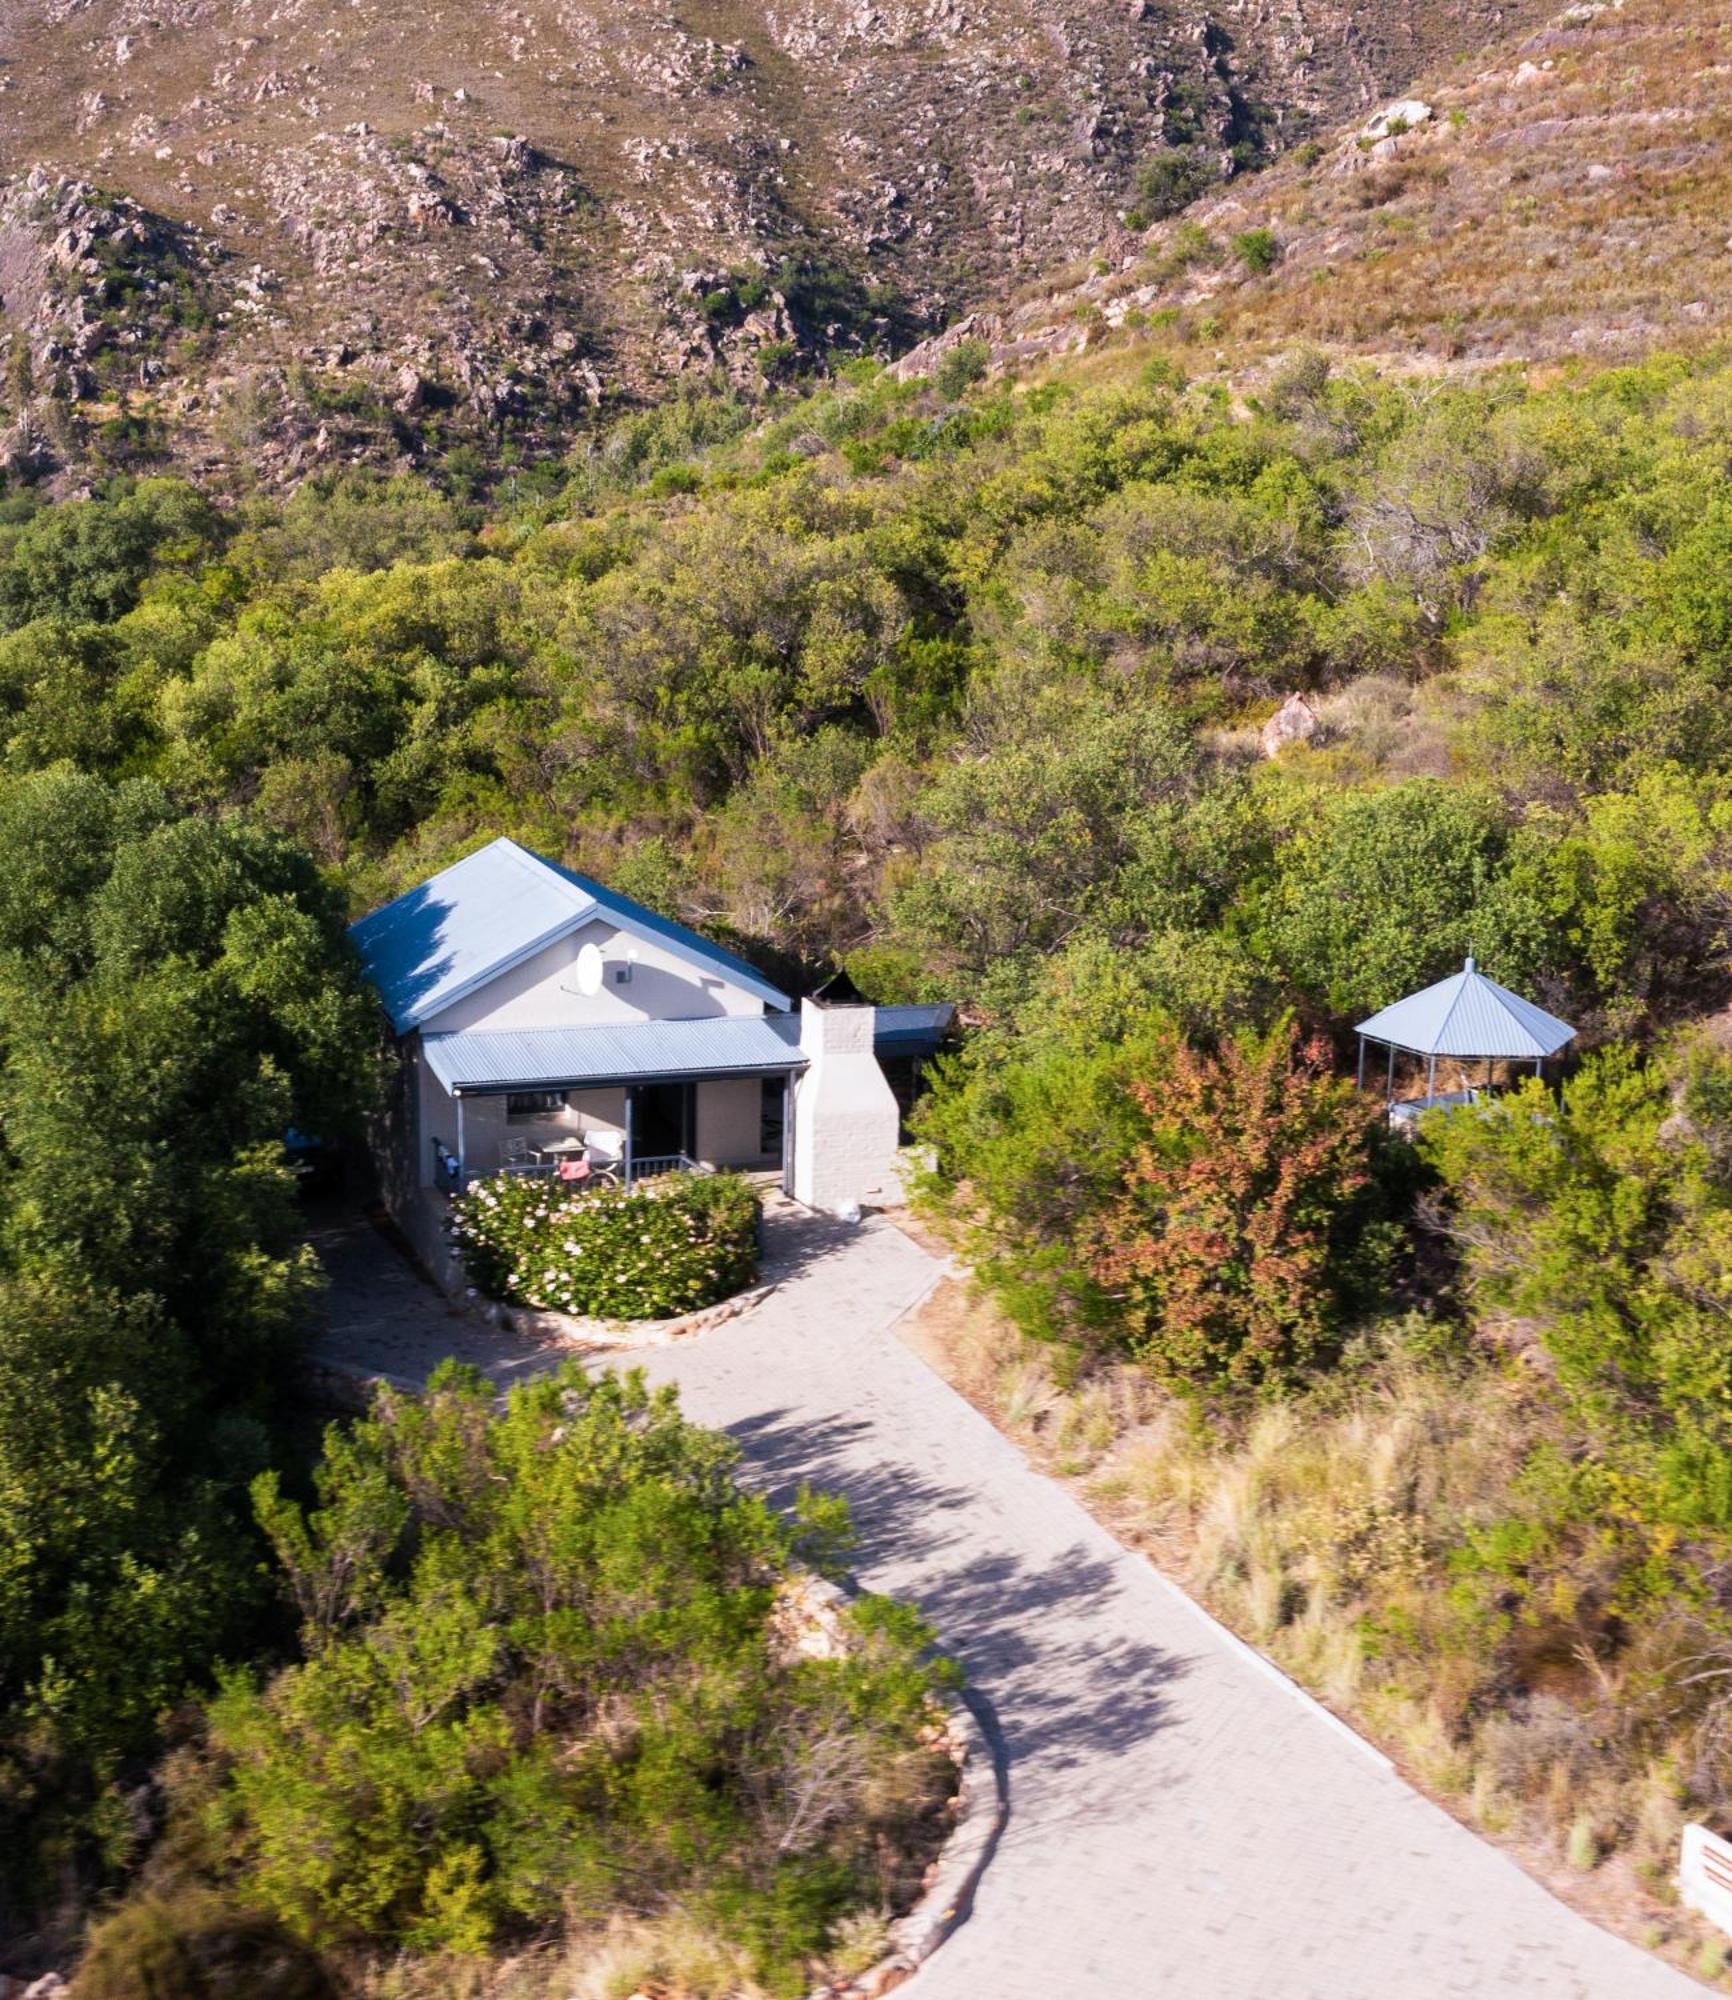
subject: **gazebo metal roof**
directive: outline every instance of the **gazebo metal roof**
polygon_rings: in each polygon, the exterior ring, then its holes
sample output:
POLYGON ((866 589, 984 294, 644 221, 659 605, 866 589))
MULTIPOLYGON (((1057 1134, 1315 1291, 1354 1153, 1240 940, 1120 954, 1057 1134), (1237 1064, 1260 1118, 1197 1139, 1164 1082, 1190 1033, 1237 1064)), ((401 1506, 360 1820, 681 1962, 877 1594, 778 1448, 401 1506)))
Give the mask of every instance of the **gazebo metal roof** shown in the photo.
POLYGON ((1357 1026, 1359 1037, 1423 1056, 1538 1061, 1557 1053, 1575 1037, 1576 1029, 1480 973, 1470 955, 1462 971, 1385 1008, 1357 1026))

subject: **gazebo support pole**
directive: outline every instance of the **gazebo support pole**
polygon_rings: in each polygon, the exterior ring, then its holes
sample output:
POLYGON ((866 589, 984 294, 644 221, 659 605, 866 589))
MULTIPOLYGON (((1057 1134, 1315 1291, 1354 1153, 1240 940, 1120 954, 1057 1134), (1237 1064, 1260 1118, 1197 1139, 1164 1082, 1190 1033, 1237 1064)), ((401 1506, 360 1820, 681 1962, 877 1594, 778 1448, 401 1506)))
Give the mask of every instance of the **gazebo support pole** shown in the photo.
POLYGON ((1396 1051, 1393 1043, 1389 1047, 1386 1083, 1386 1108, 1393 1103, 1393 1077, 1396 1051))
POLYGON ((1435 1055, 1431 1055, 1428 1059, 1428 1065, 1427 1076, 1428 1080, 1427 1099, 1428 1106, 1435 1103, 1436 1059, 1435 1055))
POLYGON ((1365 1074, 1366 1043, 1364 1038, 1360 1036, 1359 1040, 1357 1084, 1359 1088, 1363 1091, 1365 1074))

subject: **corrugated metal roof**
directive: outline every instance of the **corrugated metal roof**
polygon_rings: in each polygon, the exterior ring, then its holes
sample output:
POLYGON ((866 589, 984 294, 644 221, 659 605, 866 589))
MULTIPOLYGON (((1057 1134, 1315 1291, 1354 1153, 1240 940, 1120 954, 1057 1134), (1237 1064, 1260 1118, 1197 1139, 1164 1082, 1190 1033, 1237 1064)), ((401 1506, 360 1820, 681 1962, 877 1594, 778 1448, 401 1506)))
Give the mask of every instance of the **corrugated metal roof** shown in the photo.
POLYGON ((955 1012, 952 1002, 878 1007, 876 1015, 875 1047, 885 1054, 920 1054, 934 1051, 950 1028, 955 1012))
POLYGON ((601 918, 634 935, 660 943, 706 973, 722 978, 775 1008, 786 1009, 791 1003, 746 961, 695 933, 502 837, 351 925, 351 935, 399 1033, 406 1033, 586 923, 601 918))
POLYGON ((757 1074, 779 1074, 805 1066, 793 1017, 728 1016, 686 1021, 642 1021, 619 1027, 587 1027, 502 1031, 481 1030, 427 1035, 422 1045, 431 1069, 448 1091, 467 1092, 564 1087, 757 1074))
POLYGON ((1531 1060, 1554 1054, 1575 1037, 1574 1028, 1481 974, 1470 956, 1462 971, 1384 1009, 1358 1026, 1358 1034, 1418 1054, 1531 1060))

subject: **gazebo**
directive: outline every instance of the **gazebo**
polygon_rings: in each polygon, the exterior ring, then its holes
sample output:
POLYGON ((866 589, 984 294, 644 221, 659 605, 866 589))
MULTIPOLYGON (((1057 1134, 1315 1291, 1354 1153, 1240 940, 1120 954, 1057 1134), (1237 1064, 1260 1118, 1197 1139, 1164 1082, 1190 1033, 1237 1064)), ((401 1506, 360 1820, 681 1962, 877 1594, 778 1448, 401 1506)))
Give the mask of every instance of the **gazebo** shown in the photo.
POLYGON ((1423 1108, 1436 1104, 1436 1074, 1438 1058, 1487 1062, 1502 1061, 1533 1062, 1536 1075, 1541 1073, 1544 1061, 1564 1048, 1575 1036, 1576 1029, 1480 973, 1471 955, 1460 972, 1388 1006, 1359 1025, 1359 1084, 1364 1085, 1367 1043, 1376 1042, 1389 1049, 1386 1099, 1394 1111, 1394 1068, 1397 1051, 1426 1058, 1427 1092, 1423 1108))

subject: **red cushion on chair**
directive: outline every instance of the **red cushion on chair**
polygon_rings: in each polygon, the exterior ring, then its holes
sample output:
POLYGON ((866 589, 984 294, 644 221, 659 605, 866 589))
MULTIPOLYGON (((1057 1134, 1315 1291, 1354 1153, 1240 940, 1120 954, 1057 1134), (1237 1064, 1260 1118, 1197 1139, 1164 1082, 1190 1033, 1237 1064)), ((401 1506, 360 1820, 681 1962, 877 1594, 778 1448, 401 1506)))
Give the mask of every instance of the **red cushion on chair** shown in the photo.
POLYGON ((565 1159, 558 1164, 558 1176, 562 1181, 571 1182, 581 1181, 589 1177, 591 1169, 586 1159, 565 1159))

